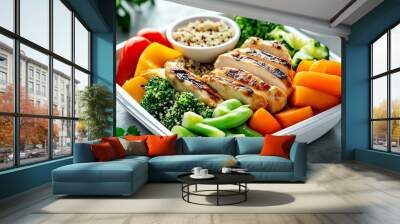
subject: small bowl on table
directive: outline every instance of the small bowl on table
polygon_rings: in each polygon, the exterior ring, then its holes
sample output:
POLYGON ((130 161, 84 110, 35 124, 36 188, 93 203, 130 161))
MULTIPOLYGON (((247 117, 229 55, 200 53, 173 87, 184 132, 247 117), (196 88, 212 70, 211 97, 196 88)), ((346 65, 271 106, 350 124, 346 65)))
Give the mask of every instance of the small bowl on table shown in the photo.
POLYGON ((167 38, 174 48, 183 53, 184 56, 198 62, 205 63, 209 63, 214 61, 218 55, 233 49, 236 45, 239 40, 240 34, 240 29, 236 22, 229 18, 223 16, 213 15, 207 16, 198 16, 188 17, 177 21, 168 27, 166 31, 166 36, 167 38), (190 46, 184 43, 178 41, 174 39, 173 34, 177 29, 197 20, 204 21, 209 20, 217 22, 221 21, 233 30, 233 36, 226 41, 222 43, 215 46, 190 46))

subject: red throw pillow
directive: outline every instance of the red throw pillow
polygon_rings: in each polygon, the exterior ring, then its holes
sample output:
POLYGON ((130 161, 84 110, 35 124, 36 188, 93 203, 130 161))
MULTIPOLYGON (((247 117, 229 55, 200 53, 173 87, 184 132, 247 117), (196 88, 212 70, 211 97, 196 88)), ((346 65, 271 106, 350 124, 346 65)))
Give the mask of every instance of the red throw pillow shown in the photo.
POLYGON ((135 141, 139 140, 142 141, 146 141, 146 140, 148 136, 148 135, 137 136, 131 135, 128 135, 124 136, 124 140, 125 139, 129 141, 135 141))
POLYGON ((296 136, 294 135, 282 136, 278 136, 270 135, 266 134, 264 138, 264 144, 262 149, 260 153, 260 155, 265 156, 278 156, 290 159, 290 150, 292 145, 295 140, 296 136))
POLYGON ((112 146, 109 142, 104 142, 97 144, 93 144, 91 145, 91 149, 97 161, 103 162, 104 161, 108 161, 116 159, 117 157, 114 150, 112 146))
POLYGON ((125 157, 126 155, 126 151, 121 143, 117 137, 104 137, 100 140, 103 142, 107 142, 110 143, 115 152, 115 155, 119 158, 125 157))
POLYGON ((177 135, 169 136, 161 136, 149 135, 146 140, 148 151, 148 156, 155 157, 153 156, 170 155, 175 155, 176 153, 176 143, 177 135))

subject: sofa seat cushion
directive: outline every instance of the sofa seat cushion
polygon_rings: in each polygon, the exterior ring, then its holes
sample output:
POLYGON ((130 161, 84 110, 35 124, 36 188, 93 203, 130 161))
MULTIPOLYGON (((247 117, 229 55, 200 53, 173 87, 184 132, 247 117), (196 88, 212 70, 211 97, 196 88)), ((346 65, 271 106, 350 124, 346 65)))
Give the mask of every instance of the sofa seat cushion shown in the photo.
POLYGON ((235 155, 235 139, 231 137, 183 137, 181 143, 177 145, 181 148, 178 147, 177 154, 192 155, 200 155, 216 154, 235 155))
POLYGON ((235 157, 238 160, 239 164, 242 168, 247 168, 249 172, 293 172, 293 164, 291 160, 286 159, 282 157, 272 156, 249 155, 239 155, 235 157))
POLYGON ((204 154, 202 155, 185 155, 163 156, 155 157, 149 160, 149 170, 153 172, 157 171, 170 172, 190 172, 193 167, 200 167, 208 169, 214 172, 218 171, 226 164, 228 160, 236 160, 233 156, 229 155, 215 154, 204 154))
POLYGON ((141 176, 146 176, 147 180, 147 171, 147 165, 146 161, 138 159, 122 159, 106 162, 102 162, 80 163, 72 164, 57 168, 58 169, 53 170, 53 181, 62 182, 131 182, 133 177, 138 175, 141 176))

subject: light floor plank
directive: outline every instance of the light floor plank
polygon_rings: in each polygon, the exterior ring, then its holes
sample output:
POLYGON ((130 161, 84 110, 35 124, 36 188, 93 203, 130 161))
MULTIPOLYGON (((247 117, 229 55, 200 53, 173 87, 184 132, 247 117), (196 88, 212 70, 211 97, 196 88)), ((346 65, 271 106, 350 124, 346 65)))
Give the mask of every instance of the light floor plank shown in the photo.
POLYGON ((322 186, 334 193, 349 203, 359 203, 367 205, 363 208, 362 213, 356 214, 38 214, 33 212, 39 208, 57 199, 57 197, 52 195, 49 184, 0 202, 0 223, 9 224, 131 224, 220 224, 224 223, 235 224, 261 224, 265 223, 272 224, 337 224, 400 224, 400 174, 391 172, 357 163, 345 163, 343 164, 309 164, 309 172, 308 183, 314 183, 322 186))

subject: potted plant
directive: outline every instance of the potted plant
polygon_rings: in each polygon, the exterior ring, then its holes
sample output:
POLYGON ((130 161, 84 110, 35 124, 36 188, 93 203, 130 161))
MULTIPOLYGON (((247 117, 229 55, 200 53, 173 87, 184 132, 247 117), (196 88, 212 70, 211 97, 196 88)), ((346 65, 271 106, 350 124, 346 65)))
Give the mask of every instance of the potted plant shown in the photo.
POLYGON ((113 114, 114 101, 113 94, 105 85, 100 84, 96 84, 85 88, 80 94, 80 106, 82 110, 81 118, 86 126, 88 131, 88 136, 89 140, 100 138, 106 136, 110 136, 110 131, 109 131, 112 126, 112 122, 111 118, 113 114))

